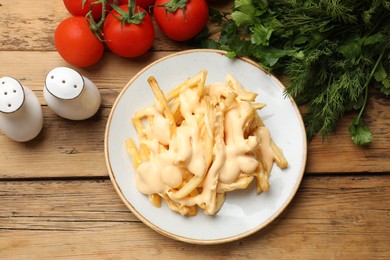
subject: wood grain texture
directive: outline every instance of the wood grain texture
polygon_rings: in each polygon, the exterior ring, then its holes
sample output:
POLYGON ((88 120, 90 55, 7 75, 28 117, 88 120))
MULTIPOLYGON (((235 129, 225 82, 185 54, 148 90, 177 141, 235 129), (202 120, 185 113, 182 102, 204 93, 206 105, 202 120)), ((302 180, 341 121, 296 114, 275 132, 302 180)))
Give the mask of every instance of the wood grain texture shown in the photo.
POLYGON ((52 112, 47 106, 43 107, 45 119, 43 129, 39 135, 33 140, 28 142, 22 143, 15 142, 3 135, 0 136, 0 174, 2 178, 24 178, 77 177, 84 176, 88 177, 97 176, 107 176, 107 171, 105 165, 103 149, 104 145, 104 131, 109 111, 108 109, 102 109, 93 117, 87 120, 77 121, 73 121, 61 118, 52 112))
MULTIPOLYGON (((65 7, 62 0, 47 1, 43 4, 39 1, 23 1, 1 0, 0 5, 0 51, 55 51, 54 40, 54 32, 59 23, 64 19, 71 16, 65 7)), ((191 48, 191 45, 185 42, 176 42, 171 40, 162 33, 158 28, 153 18, 155 29, 155 41, 150 51, 176 51, 191 48)), ((211 3, 212 6, 217 7, 221 10, 230 10, 230 6, 232 5, 232 1, 223 1, 226 3, 211 3)))
MULTIPOLYGON (((133 59, 120 58, 107 51, 100 63, 88 68, 75 68, 83 75, 95 82, 102 94, 102 109, 96 117, 88 121, 76 123, 62 120, 51 113, 49 109, 44 106, 45 126, 43 132, 37 139, 25 144, 16 144, 0 133, 0 178, 23 178, 89 176, 107 176, 103 160, 103 139, 104 129, 109 110, 122 89, 132 77, 148 64, 174 52, 190 48, 190 46, 183 43, 176 43, 168 39, 157 30, 156 41, 151 51, 139 58, 133 59), (53 161, 75 166, 64 169, 51 166, 53 161), (24 167, 24 163, 28 163, 29 167, 24 167), (92 170, 88 165, 93 165, 92 170)), ((53 68, 59 66, 69 66, 55 50, 53 39, 54 30, 59 22, 70 15, 66 10, 61 0, 47 1, 44 8, 37 1, 19 1, 3 0, 0 4, 0 61, 0 76, 11 76, 17 78, 24 85, 34 90, 42 105, 46 105, 42 95, 45 75, 53 68)), ((385 98, 374 91, 367 108, 367 115, 364 119, 374 133, 374 143, 368 147, 358 147, 352 144, 348 130, 353 115, 347 115, 338 127, 337 132, 324 141, 317 137, 309 144, 306 173, 371 172, 390 172, 390 118, 385 98)), ((226 1, 218 6, 226 9, 233 1, 226 1)))
MULTIPOLYGON (((65 7, 62 0, 47 1, 43 4, 38 1, 22 1, 2 0, 0 7, 0 37, 0 51, 54 51, 54 33, 57 26, 63 19, 71 16, 65 7), (28 9, 28 15, 25 14, 28 9)), ((188 45, 175 42, 170 40, 160 32, 155 25, 156 29, 155 42, 151 50, 178 50, 188 48, 188 45)))
MULTIPOLYGON (((354 115, 346 115, 333 135, 323 141, 318 138, 313 139, 309 145, 307 166, 304 178, 296 196, 284 212, 266 228, 242 240, 222 245, 204 246, 187 244, 169 239, 150 229, 129 212, 116 193, 108 177, 103 151, 105 126, 111 109, 119 93, 131 78, 150 63, 175 52, 191 48, 190 44, 172 42, 156 29, 156 40, 151 50, 144 56, 134 59, 120 58, 107 51, 100 62, 89 68, 75 68, 66 63, 55 50, 53 37, 56 26, 63 19, 70 16, 61 0, 47 1, 22 1, 0 0, 0 76, 12 76, 34 91, 41 103, 44 115, 44 127, 40 135, 30 142, 16 143, 0 133, 0 253, 1 259, 179 259, 339 259, 390 259, 390 253, 390 144, 390 116, 388 112, 388 100, 375 90, 371 91, 364 120, 374 133, 374 141, 369 147, 358 147, 352 144, 347 130, 354 115), (47 106, 43 96, 44 78, 51 69, 59 66, 72 67, 93 81, 98 87, 102 95, 102 105, 97 114, 88 120, 72 121, 58 117, 47 106)), ((232 4, 231 0, 217 6, 225 11, 232 4)))
POLYGON ((273 223, 264 229, 242 240, 223 245, 205 246, 187 244, 166 238, 150 229, 131 214, 117 196, 109 180, 38 181, 26 182, 10 182, 0 181, 0 252, 3 259, 25 257, 33 259, 61 257, 65 258, 146 259, 156 258, 173 259, 184 257, 191 259, 210 257, 214 259, 303 259, 385 259, 390 257, 390 202, 387 197, 390 192, 390 176, 382 175, 367 177, 356 176, 332 177, 312 176, 304 178, 301 187, 290 205, 273 223))
MULTIPOLYGON (((47 107, 43 97, 44 78, 50 69, 59 66, 67 66, 57 52, 21 51, 0 52, 0 59, 8 66, 0 66, 0 75, 6 75, 14 77, 20 80, 22 84, 32 89, 38 97, 42 105, 44 114, 44 127, 42 133, 35 139, 26 143, 17 143, 10 140, 0 132, 0 178, 29 178, 52 177, 93 176, 107 176, 103 154, 105 126, 112 106, 120 92, 130 79, 150 63, 175 52, 150 52, 146 55, 137 59, 123 59, 108 52, 100 63, 90 68, 82 69, 76 69, 83 75, 91 79, 98 87, 102 96, 102 105, 97 115, 86 121, 75 122, 58 117, 47 107), (69 167, 60 167, 52 162, 69 165, 69 167)), ((374 142, 367 147, 358 147, 352 143, 348 130, 349 125, 354 115, 346 115, 344 119, 339 125, 336 132, 323 141, 317 137, 309 143, 306 173, 354 173, 377 172, 390 173, 390 116, 388 112, 388 100, 375 90, 372 90, 364 119, 374 134, 374 142)))
POLYGON ((336 131, 323 141, 318 136, 310 142, 308 152, 308 160, 306 172, 317 173, 357 172, 363 173, 366 172, 377 172, 390 173, 390 114, 388 113, 390 100, 380 93, 375 89, 370 90, 370 96, 362 119, 372 131, 373 136, 373 140, 371 144, 367 146, 357 146, 352 141, 348 129, 357 113, 350 114, 346 114, 337 126, 336 131))

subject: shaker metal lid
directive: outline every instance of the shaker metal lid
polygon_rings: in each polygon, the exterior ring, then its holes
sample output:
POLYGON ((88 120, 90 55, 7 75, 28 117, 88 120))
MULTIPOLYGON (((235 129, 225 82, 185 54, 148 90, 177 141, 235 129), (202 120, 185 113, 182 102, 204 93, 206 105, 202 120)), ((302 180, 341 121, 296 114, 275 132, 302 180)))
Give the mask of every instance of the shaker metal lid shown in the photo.
POLYGON ((23 104, 25 99, 25 95, 23 87, 19 81, 11 77, 4 77, 0 78, 0 112, 7 113, 11 113, 17 111, 23 104))
POLYGON ((49 93, 58 98, 67 100, 74 99, 79 96, 82 91, 84 87, 84 80, 82 76, 76 71, 70 68, 66 67, 56 67, 47 74, 45 82, 45 86, 49 93))

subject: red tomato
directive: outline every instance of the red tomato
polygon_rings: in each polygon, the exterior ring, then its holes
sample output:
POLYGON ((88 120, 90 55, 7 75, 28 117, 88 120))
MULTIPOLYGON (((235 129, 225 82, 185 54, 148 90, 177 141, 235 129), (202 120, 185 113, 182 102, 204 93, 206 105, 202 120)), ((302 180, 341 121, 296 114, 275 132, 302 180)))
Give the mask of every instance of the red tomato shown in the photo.
MULTIPOLYGON (((153 44, 155 34, 152 20, 148 13, 142 8, 136 5, 134 13, 145 12, 142 22, 138 24, 122 22, 117 18, 124 18, 118 12, 113 9, 106 18, 103 28, 103 33, 106 44, 111 51, 116 54, 123 57, 137 57, 147 52, 153 44)), ((121 5, 120 8, 126 12, 128 12, 128 5, 121 5)))
MULTIPOLYGON (((68 11, 74 16, 85 16, 90 10, 91 6, 93 2, 96 2, 96 0, 86 0, 83 8, 83 3, 82 5, 83 0, 63 0, 65 6, 68 11)), ((94 4, 92 7, 92 14, 95 20, 99 20, 102 16, 102 4, 94 4)), ((111 8, 109 4, 105 5, 107 11, 109 11, 111 8)), ((107 2, 112 2, 112 0, 111 0, 107 2)))
POLYGON ((89 24, 84 16, 79 16, 77 17, 70 17, 60 22, 55 31, 54 38, 54 43, 57 50, 64 60, 72 65, 80 67, 86 67, 97 63, 101 58, 104 52, 104 46, 103 44, 90 29, 89 24))
MULTIPOLYGON (((136 5, 137 5, 145 9, 145 10, 149 10, 149 7, 153 5, 154 5, 155 1, 156 0, 136 0, 136 5)), ((119 0, 120 5, 126 5, 128 4, 128 0, 119 0)))
POLYGON ((186 4, 184 10, 179 8, 173 12, 171 12, 164 7, 165 4, 175 2, 175 0, 156 0, 153 12, 157 24, 162 31, 166 35, 170 38, 177 41, 184 41, 188 40, 192 38, 202 31, 202 30, 206 25, 208 21, 208 8, 207 4, 205 0, 189 0, 186 4))

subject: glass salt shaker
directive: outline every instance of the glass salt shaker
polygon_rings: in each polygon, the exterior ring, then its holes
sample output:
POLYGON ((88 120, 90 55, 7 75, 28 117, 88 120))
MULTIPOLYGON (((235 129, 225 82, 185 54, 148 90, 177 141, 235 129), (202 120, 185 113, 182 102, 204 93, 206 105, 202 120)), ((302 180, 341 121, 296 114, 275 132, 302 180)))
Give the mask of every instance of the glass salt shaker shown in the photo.
POLYGON ((66 67, 58 67, 51 70, 47 75, 45 80, 44 97, 51 110, 61 117, 72 120, 83 120, 95 115, 101 105, 101 96, 99 91, 95 84, 86 77, 83 76, 73 69, 66 67))
POLYGON ((36 137, 42 129, 43 123, 43 115, 41 106, 39 100, 32 90, 24 86, 17 80, 11 77, 2 77, 0 80, 0 129, 2 133, 9 137, 9 138, 19 142, 26 142, 36 137))

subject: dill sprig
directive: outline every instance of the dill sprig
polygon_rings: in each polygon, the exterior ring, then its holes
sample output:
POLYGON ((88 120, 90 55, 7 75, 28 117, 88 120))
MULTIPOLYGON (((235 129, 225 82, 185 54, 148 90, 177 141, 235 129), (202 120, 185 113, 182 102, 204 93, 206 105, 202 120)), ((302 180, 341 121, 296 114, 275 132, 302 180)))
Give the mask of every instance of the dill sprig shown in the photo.
POLYGON ((287 74, 291 82, 285 93, 291 95, 299 105, 307 105, 309 111, 303 115, 308 137, 311 138, 319 133, 323 138, 335 130, 337 123, 346 112, 353 110, 360 111, 351 124, 349 130, 355 143, 362 145, 372 142, 372 134, 362 121, 362 117, 368 95, 368 86, 377 86, 384 95, 390 96, 389 70, 390 66, 390 0, 235 0, 231 17, 214 11, 212 16, 217 17, 222 30, 219 39, 215 41, 208 39, 201 41, 203 47, 228 50, 228 57, 245 56, 250 57, 269 70, 287 74))

